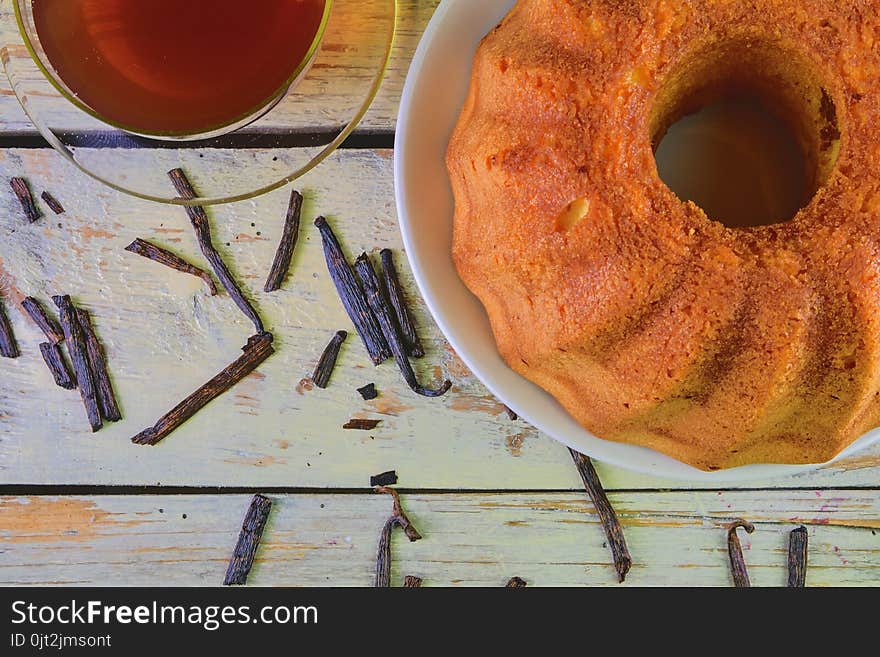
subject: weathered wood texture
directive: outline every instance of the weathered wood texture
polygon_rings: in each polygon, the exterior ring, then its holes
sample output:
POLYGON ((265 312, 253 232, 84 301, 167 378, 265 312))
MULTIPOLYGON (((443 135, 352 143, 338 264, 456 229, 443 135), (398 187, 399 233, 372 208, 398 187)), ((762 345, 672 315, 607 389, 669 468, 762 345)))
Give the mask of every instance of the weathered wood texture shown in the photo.
MULTIPOLYGON (((737 491, 721 493, 617 493, 611 497, 620 515, 635 562, 624 585, 731 586, 724 524, 747 510, 757 532, 741 537, 753 586, 785 586, 789 531, 802 522, 809 531, 809 586, 880 583, 880 501, 876 492, 844 491, 779 491, 775 493, 737 491)), ((0 498, 0 584, 220 585, 251 496, 176 496, 0 498)), ((399 532, 393 542, 394 573, 391 586, 400 586, 406 573, 423 577, 427 586, 450 585, 502 586, 515 573, 531 585, 618 585, 599 519, 581 493, 403 495, 406 511, 425 538, 412 544, 399 532)), ((392 506, 388 496, 371 494, 331 495, 272 495, 273 507, 248 585, 371 585, 374 574, 377 539, 392 506)))
MULTIPOLYGON (((311 389, 299 382, 311 373, 331 331, 352 328, 328 276, 313 218, 319 213, 327 214, 351 256, 365 249, 401 248, 394 206, 390 151, 340 151, 299 183, 306 197, 300 241, 284 288, 269 295, 261 291, 281 232, 290 191, 282 190, 252 201, 209 210, 218 246, 260 309, 276 337, 277 354, 232 392, 218 400, 155 449, 144 451, 127 440, 235 358, 252 328, 224 292, 212 298, 199 279, 169 270, 123 250, 137 236, 168 246, 194 263, 205 266, 184 210, 136 200, 105 189, 72 169, 51 150, 0 151, 0 177, 25 174, 37 192, 49 188, 68 211, 28 225, 10 188, 0 194, 0 291, 11 299, 71 292, 75 302, 90 310, 106 353, 125 420, 91 435, 77 393, 55 387, 37 349, 44 336, 10 302, 8 310, 24 354, 15 361, 3 361, 0 382, 0 484, 145 484, 340 487, 364 486, 368 474, 397 468, 403 485, 416 488, 537 489, 580 489, 580 482, 565 448, 518 420, 514 421, 448 348, 422 305, 401 252, 398 262, 428 354, 415 363, 424 381, 453 379, 454 390, 442 399, 422 399, 409 391, 392 362, 374 368, 359 340, 347 340, 328 390, 311 389), (341 426, 353 416, 383 420, 374 432, 344 431, 341 426), (374 381, 382 394, 365 403, 355 389, 374 381)), ((817 487, 876 486, 880 478, 880 446, 817 473, 767 482, 749 482, 747 486, 817 487)), ((597 465, 608 489, 682 486, 597 465)), ((244 172, 250 159, 285 159, 285 151, 191 151, 186 157, 239 158, 244 172)), ((168 151, 139 152, 129 167, 165 176, 168 151)))
MULTIPOLYGON (((398 103, 410 62, 420 36, 440 0, 398 0, 399 13, 392 55, 382 89, 358 128, 360 132, 390 132, 396 124, 398 103)), ((328 62, 319 61, 310 72, 311 86, 322 95, 324 114, 332 114, 335 103, 347 107, 349 103, 347 99, 351 88, 362 89, 363 80, 353 80, 349 89, 334 72, 341 64, 360 76, 369 77, 366 66, 351 60, 352 45, 345 42, 345 31, 329 36, 324 49, 329 55, 328 62), (327 75, 332 76, 332 85, 327 85, 327 75)), ((0 4, 0 47, 7 46, 13 69, 23 73, 19 82, 25 89, 47 89, 36 67, 30 63, 28 53, 18 32, 10 0, 3 0, 0 4)), ((36 131, 22 110, 5 75, 0 72, 0 114, 3 118, 0 134, 36 134, 36 131)), ((259 123, 258 130, 269 131, 302 125, 301 106, 294 102, 285 101, 264 120, 259 123)), ((84 127, 94 127, 91 122, 83 123, 75 112, 61 111, 51 118, 53 122, 72 130, 84 127)), ((366 24, 362 29, 368 31, 373 28, 366 24)))

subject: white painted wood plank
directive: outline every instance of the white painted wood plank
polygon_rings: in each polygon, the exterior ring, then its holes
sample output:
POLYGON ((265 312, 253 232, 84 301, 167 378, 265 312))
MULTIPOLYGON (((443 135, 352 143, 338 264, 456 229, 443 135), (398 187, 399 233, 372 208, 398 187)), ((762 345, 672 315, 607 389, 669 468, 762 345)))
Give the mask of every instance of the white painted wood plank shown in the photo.
MULTIPOLYGON (((157 241, 205 267, 183 210, 135 200, 107 190, 77 172, 50 150, 11 150, 0 152, 0 180, 23 173, 37 192, 49 188, 69 210, 28 226, 8 185, 0 186, 0 290, 8 298, 69 292, 92 312, 107 353, 126 420, 91 435, 78 394, 53 387, 36 347, 43 337, 13 308, 10 313, 24 352, 20 360, 0 360, 0 484, 131 484, 347 487, 366 485, 368 474, 398 468, 404 485, 414 488, 539 489, 579 489, 580 483, 565 449, 520 421, 509 421, 502 407, 451 352, 419 300, 401 249, 392 194, 391 154, 387 151, 339 151, 301 182, 307 197, 300 242, 284 289, 269 296, 260 292, 273 256, 287 204, 287 190, 210 211, 218 245, 265 316, 278 341, 279 352, 235 390, 220 399, 156 448, 133 447, 128 440, 237 356, 251 329, 226 295, 208 296, 201 280, 166 269, 123 250, 136 236, 157 241), (409 391, 391 362, 374 369, 355 334, 346 342, 329 390, 306 390, 297 385, 311 370, 334 330, 351 327, 328 276, 312 219, 318 212, 329 215, 350 253, 385 247, 394 248, 430 353, 418 366, 426 380, 450 376, 456 387, 439 401, 420 398, 409 391), (354 416, 383 420, 374 432, 344 431, 340 426, 354 416), (374 380, 382 394, 374 402, 363 402, 354 389, 374 380)), ((813 474, 768 482, 749 482, 748 487, 876 486, 880 478, 880 447, 813 474)), ((131 168, 160 177, 183 156, 185 166, 197 168, 201 157, 233 157, 228 151, 152 151, 139 153, 131 168)), ((664 481, 599 466, 608 488, 681 487, 680 483, 664 481)), ((235 152, 246 172, 249 158, 275 158, 271 151, 235 152)), ((277 152, 282 167, 286 153, 277 152)))
MULTIPOLYGON (((619 493, 611 496, 622 521, 634 562, 626 583, 632 585, 730 586, 724 524, 738 515, 757 523, 757 532, 741 537, 752 583, 756 586, 785 586, 788 532, 800 523, 807 524, 809 536, 808 586, 876 586, 880 581, 880 496, 877 491, 807 491, 767 493, 742 491, 722 493, 619 493)), ((249 501, 248 495, 206 496, 40 497, 0 499, 0 583, 5 585, 46 584, 146 585, 219 585, 249 501)), ((393 538, 394 586, 408 573, 424 577, 426 586, 501 586, 514 574, 534 585, 617 585, 601 527, 589 502, 579 494, 510 494, 403 495, 404 507, 425 539, 411 544, 399 533, 393 538)), ((320 495, 273 495, 273 509, 249 583, 269 586, 328 585, 371 586, 379 531, 391 508, 387 495, 320 495)))
MULTIPOLYGON (((359 127, 362 132, 394 130, 400 96, 410 61, 423 31, 440 0, 398 0, 399 14, 392 56, 382 88, 359 127)), ((327 61, 323 61, 310 72, 310 88, 321 94, 324 114, 331 114, 335 103, 347 107, 353 91, 362 88, 360 77, 368 78, 368 70, 362 62, 352 60, 350 43, 345 43, 345 34, 341 33, 329 36, 326 49, 327 61), (352 70, 352 79, 347 84, 335 74, 341 64, 352 70), (333 81, 332 85, 328 85, 328 74, 333 81)), ((25 89, 48 90, 37 68, 31 64, 28 53, 18 32, 10 1, 4 0, 0 5, 0 47, 7 45, 13 68, 21 73, 21 83, 25 89)), ((5 75, 0 72, 0 135, 12 133, 35 133, 34 128, 22 110, 5 75)), ((302 105, 288 98, 258 125, 258 129, 269 131, 303 125, 302 105)), ((53 113, 53 121, 72 130, 92 127, 91 123, 82 121, 75 112, 63 111, 53 113)), ((330 127, 318 111, 312 122, 315 128, 330 127)))

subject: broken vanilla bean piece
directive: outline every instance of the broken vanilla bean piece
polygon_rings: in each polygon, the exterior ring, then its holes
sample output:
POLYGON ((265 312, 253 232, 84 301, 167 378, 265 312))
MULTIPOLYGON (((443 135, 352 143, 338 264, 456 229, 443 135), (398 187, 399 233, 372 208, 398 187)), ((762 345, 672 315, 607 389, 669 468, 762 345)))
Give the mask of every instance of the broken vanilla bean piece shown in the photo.
POLYGON ((410 312, 405 300, 402 286, 394 263, 392 250, 384 248, 380 253, 382 265, 384 291, 394 311, 406 351, 409 356, 418 358, 423 357, 425 353, 419 338, 410 312))
MULTIPOLYGON (((201 250, 213 269, 216 276, 240 310, 246 315, 255 326, 257 335, 265 333, 262 321, 253 305, 248 301, 218 252, 212 242, 210 222, 203 207, 187 205, 185 209, 193 227, 201 250)), ((182 199, 190 200, 196 198, 196 193, 182 169, 170 170, 168 174, 178 193, 182 199)))
POLYGON ((264 286, 264 291, 268 293, 280 289, 289 269, 293 253, 297 243, 303 200, 303 196, 296 190, 292 190, 291 197, 280 242, 273 261, 267 280, 264 286))
POLYGON ((131 439, 133 443, 143 445, 156 445, 210 402, 230 389, 252 372, 274 352, 272 333, 262 333, 251 337, 243 348, 243 355, 237 359, 166 414, 152 427, 146 429, 131 439))
POLYGON ((417 576, 407 575, 404 579, 403 588, 418 588, 422 587, 423 580, 417 576))
POLYGON ((18 346, 12 327, 5 310, 2 300, 0 300, 0 356, 13 359, 20 357, 20 352, 18 346))
POLYGON ((24 178, 18 177, 13 177, 9 182, 22 207, 29 222, 33 223, 43 216, 36 204, 28 184, 24 178))
POLYGON ((520 588, 527 587, 527 582, 519 577, 515 576, 510 579, 505 586, 508 588, 520 588))
POLYGON ((41 197, 48 207, 57 215, 63 214, 65 210, 61 203, 53 196, 47 191, 42 191, 41 197))
POLYGON ((208 287, 209 293, 213 296, 217 294, 217 289, 213 279, 209 273, 196 266, 189 263, 182 258, 171 252, 148 241, 138 237, 124 249, 175 270, 195 276, 203 280, 208 287))
POLYGON ((805 587, 806 579, 808 544, 808 535, 806 527, 800 526, 790 532, 789 539, 788 562, 788 587, 795 587, 800 588, 805 587))
POLYGON ((623 583, 632 564, 632 559, 627 546, 623 532, 616 513, 608 499, 597 473, 590 458, 574 450, 569 448, 570 453, 578 470, 587 492, 594 505, 602 523, 614 561, 614 565, 618 575, 619 582, 623 583))
POLYGON ((357 391, 361 396, 363 400, 367 401, 375 399, 378 397, 378 392, 374 383, 370 383, 360 388, 357 388, 357 391))
POLYGON ((340 329, 331 339, 331 340, 325 348, 313 373, 311 379, 314 384, 320 388, 326 389, 335 366, 342 344, 346 340, 348 335, 346 331, 340 329))
POLYGON ((32 297, 26 297, 21 302, 21 307, 40 329, 51 343, 56 344, 64 340, 64 335, 62 330, 58 323, 53 319, 49 315, 41 303, 36 299, 32 297))
POLYGON ((318 217, 314 222, 321 234, 325 258, 329 273, 344 307, 363 342, 374 365, 378 365, 391 356, 391 352, 376 317, 371 310, 363 291, 345 257, 337 238, 324 217, 318 217))
POLYGON ((253 497, 243 522, 237 542, 224 579, 224 585, 242 585, 246 584, 249 573, 252 567, 257 550, 268 519, 272 504, 271 500, 263 495, 258 494, 253 497))
POLYGON ((32 321, 37 325, 50 342, 40 344, 40 350, 43 358, 56 384, 60 387, 67 389, 75 389, 77 384, 76 380, 64 356, 60 345, 64 340, 63 331, 56 321, 51 318, 41 303, 33 297, 27 297, 19 304, 32 321))
POLYGON ((394 527, 398 526, 403 530, 410 542, 418 541, 422 537, 409 520, 402 508, 398 493, 395 489, 384 487, 377 487, 374 492, 392 495, 393 501, 393 507, 392 514, 384 525, 380 535, 377 553, 377 562, 375 580, 375 588, 390 587, 392 562, 391 551, 391 538, 394 527))
POLYGON ((52 297, 60 312, 61 324, 81 395, 92 431, 96 433, 103 425, 97 395, 97 391, 90 365, 86 340, 83 330, 80 324, 77 311, 68 295, 52 297))
POLYGON ((109 375, 104 350, 95 333, 92 324, 90 315, 85 309, 77 308, 76 313, 84 337, 90 369, 95 386, 99 408, 102 416, 106 420, 115 422, 121 420, 122 416, 119 408, 109 375))
POLYGON ((383 486, 387 486, 397 484, 398 478, 396 471, 391 470, 370 477, 370 487, 383 486))
POLYGON ((367 254, 363 253, 356 260, 355 269, 362 284, 365 295, 370 308, 377 319, 386 340, 404 378, 411 389, 418 394, 428 397, 438 397, 444 395, 451 387, 451 381, 446 380, 439 389, 430 389, 419 384, 406 352, 397 323, 381 290, 378 279, 367 254))
POLYGON ((43 359, 51 373, 56 384, 65 389, 71 390, 77 387, 76 381, 63 355, 60 344, 54 344, 50 342, 46 342, 39 345, 43 359))
POLYGON ((753 533, 755 529, 754 525, 742 519, 737 519, 727 526, 727 539, 731 573, 736 588, 745 588, 750 587, 750 582, 740 541, 736 530, 741 527, 749 534, 753 533))
POLYGON ((376 428, 381 422, 381 420, 363 419, 354 418, 350 420, 342 427, 343 429, 364 430, 368 431, 376 428))

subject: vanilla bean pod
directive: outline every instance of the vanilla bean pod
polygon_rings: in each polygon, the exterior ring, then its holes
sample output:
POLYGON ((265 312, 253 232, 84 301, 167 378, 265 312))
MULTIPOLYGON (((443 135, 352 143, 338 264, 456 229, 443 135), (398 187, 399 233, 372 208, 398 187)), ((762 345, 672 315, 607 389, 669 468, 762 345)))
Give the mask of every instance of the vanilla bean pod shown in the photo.
POLYGON ((104 419, 110 421, 120 421, 122 417, 108 371, 105 352, 94 331, 89 313, 85 309, 77 308, 76 313, 84 338, 91 372, 95 386, 99 408, 104 419))
POLYGON ((217 294, 217 289, 213 279, 208 272, 188 262, 179 256, 146 240, 137 238, 124 249, 131 252, 175 270, 195 276, 203 280, 208 287, 209 293, 213 296, 217 294))
POLYGON ((0 356, 13 359, 20 357, 20 352, 18 346, 12 327, 5 310, 2 300, 0 300, 0 356))
MULTIPOLYGON (((246 315, 255 326, 257 336, 265 332, 262 321, 253 305, 248 301, 218 252, 212 242, 210 222, 203 207, 188 205, 185 209, 193 227, 201 250, 213 269, 216 276, 240 310, 246 315)), ((171 170, 168 174, 176 190, 182 199, 189 200, 196 198, 196 193, 182 169, 171 170)))
POLYGON ((50 342, 43 342, 39 346, 42 356, 56 384, 60 387, 70 390, 77 388, 76 380, 63 356, 60 344, 54 344, 50 342))
POLYGON ((53 300, 59 310, 61 323, 77 382, 91 428, 93 432, 97 431, 103 426, 97 395, 97 391, 89 360, 86 339, 79 321, 77 310, 68 295, 53 296, 53 300))
POLYGON ((41 354, 56 384, 65 389, 73 389, 77 387, 76 379, 65 358, 60 345, 64 340, 64 334, 62 329, 58 324, 48 313, 42 304, 36 299, 32 297, 27 297, 21 301, 21 307, 30 318, 46 336, 49 342, 40 344, 41 354))
POLYGON ((372 487, 393 485, 398 483, 398 477, 396 471, 393 470, 374 475, 370 477, 370 486, 372 487))
POLYGON ((394 263, 393 254, 390 249, 383 249, 380 253, 383 275, 382 280, 385 293, 394 311, 406 351, 409 356, 418 358, 423 357, 425 353, 418 335, 410 312, 405 300, 402 286, 394 263))
POLYGON ((367 254, 364 253, 356 259, 355 268, 360 280, 370 308, 377 319, 388 344, 403 376, 410 388, 418 394, 428 397, 438 397, 444 395, 451 387, 451 381, 446 380, 439 389, 429 389, 418 383, 415 373, 409 360, 396 321, 382 292, 378 279, 367 254))
POLYGON ((376 428, 381 422, 382 420, 353 418, 341 427, 344 429, 363 430, 368 431, 376 428))
POLYGON ((156 445, 210 402, 230 389, 252 372, 274 352, 272 345, 273 337, 271 333, 263 333, 251 337, 243 349, 243 354, 237 359, 166 414, 152 427, 146 429, 131 439, 133 443, 143 445, 156 445))
POLYGON ((805 587, 806 581, 808 542, 808 535, 807 530, 803 525, 791 531, 789 537, 788 564, 788 587, 805 587))
POLYGON ((314 222, 321 234, 325 258, 329 273, 344 307, 363 342, 374 365, 378 365, 391 356, 391 352, 378 322, 372 311, 352 269, 345 257, 337 238, 324 217, 318 217, 314 222))
POLYGON ((272 503, 270 499, 262 495, 258 494, 253 497, 243 522, 237 542, 224 579, 224 585, 245 585, 253 564, 255 556, 271 510, 272 503))
POLYGON ((335 367, 340 350, 343 343, 347 338, 347 331, 341 330, 336 332, 324 350, 316 366, 311 378, 312 382, 319 388, 326 389, 329 383, 330 378, 335 367))
POLYGON ((375 581, 375 587, 390 587, 392 562, 391 547, 391 538, 394 527, 401 527, 409 540, 413 542, 422 538, 418 531, 413 526, 403 510, 396 490, 388 487, 377 487, 374 492, 392 495, 393 501, 393 507, 392 514, 385 523, 381 532, 377 552, 377 561, 375 581))
POLYGON ((10 180, 10 184, 16 196, 20 203, 29 222, 33 223, 43 216, 37 206, 28 184, 24 178, 18 177, 14 177, 10 180))
POLYGON ((21 307, 31 319, 40 329, 51 343, 56 344, 64 341, 64 334, 58 323, 53 319, 49 315, 42 304, 38 300, 33 297, 26 297, 21 302, 21 307))
POLYGON ((47 191, 42 191, 41 197, 48 207, 57 215, 63 214, 65 210, 61 203, 53 196, 47 191))
POLYGON ((745 588, 750 587, 750 582, 741 544, 737 532, 737 528, 742 528, 749 534, 753 533, 755 529, 754 525, 742 519, 737 519, 727 526, 727 539, 731 573, 736 588, 745 588))
POLYGON ((374 383, 370 383, 360 388, 357 388, 357 392, 359 393, 363 400, 367 401, 375 399, 378 397, 378 392, 374 383))
POLYGON ((292 258, 297 242, 303 202, 303 196, 296 190, 292 190, 291 196, 281 239, 272 264, 267 280, 264 286, 264 291, 268 293, 280 289, 289 269, 292 258))
POLYGON ((608 499, 597 473, 590 458, 570 448, 569 450, 589 496, 592 501, 601 520, 614 561, 614 565, 618 575, 619 582, 623 582, 632 564, 632 559, 628 549, 622 529, 616 513, 608 499))

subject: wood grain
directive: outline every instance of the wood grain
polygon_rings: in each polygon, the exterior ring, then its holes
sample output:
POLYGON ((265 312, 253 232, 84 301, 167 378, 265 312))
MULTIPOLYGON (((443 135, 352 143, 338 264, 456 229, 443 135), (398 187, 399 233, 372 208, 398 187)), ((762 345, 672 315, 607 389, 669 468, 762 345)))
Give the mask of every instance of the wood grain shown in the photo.
MULTIPOLYGON (((398 0, 399 12, 391 60, 381 90, 358 128, 360 132, 391 132, 395 127, 399 99, 410 61, 423 31, 440 0, 398 0)), ((352 60, 352 44, 346 42, 344 32, 329 34, 324 47, 324 58, 316 62, 309 75, 309 89, 322 96, 323 111, 315 113, 310 119, 314 129, 319 130, 331 127, 320 117, 332 114, 335 108, 350 106, 348 99, 352 89, 360 89, 367 74, 366 66, 361 62, 352 60), (352 73, 349 84, 336 73, 342 64, 352 73)), ((32 63, 18 31, 10 1, 0 2, 0 47, 6 46, 12 69, 19 73, 16 83, 38 95, 52 93, 36 67, 32 63)), ((3 118, 0 134, 36 134, 35 129, 21 108, 6 76, 0 73, 0 114, 3 118)), ((306 127, 302 111, 302 105, 291 100, 286 100, 254 128, 263 131, 272 131, 296 126, 300 129, 306 127)), ((61 112, 54 112, 51 119, 54 124, 73 130, 96 127, 91 123, 83 121, 78 113, 61 108, 61 112)), ((374 28, 367 24, 360 29, 368 31, 374 28)))
MULTIPOLYGON (((724 524, 740 514, 757 524, 755 534, 741 536, 753 586, 784 586, 787 580, 788 533, 801 522, 809 529, 809 586, 877 585, 880 580, 880 500, 877 492, 831 491, 725 492, 615 493, 612 498, 624 526, 635 563, 624 585, 731 586, 724 524)), ((182 496, 148 496, 0 498, 0 584, 41 584, 154 585, 160 568, 164 585, 220 585, 250 497, 246 495, 186 495, 182 496)), ((425 538, 412 544, 400 534, 393 543, 394 573, 391 586, 400 586, 405 575, 422 577, 426 586, 501 586, 514 572, 533 586, 618 585, 599 519, 582 494, 404 494, 403 504, 425 538)), ((388 517, 389 499, 366 491, 362 494, 269 495, 274 505, 248 585, 371 585, 374 576, 378 530, 388 517)))
MULTIPOLYGON (((394 205, 390 151, 340 151, 300 182, 305 198, 302 233, 284 289, 268 295, 260 291, 283 227, 289 192, 283 189, 258 199, 209 210, 218 247, 274 331, 278 353, 236 389, 181 428, 175 439, 145 453, 127 440, 226 365, 252 330, 226 294, 211 297, 200 280, 131 256, 123 248, 138 236, 170 247, 195 264, 205 266, 184 210, 132 199, 103 188, 70 168, 51 149, 0 150, 0 177, 23 173, 37 189, 49 188, 68 208, 64 217, 45 217, 31 226, 19 214, 11 189, 0 195, 0 285, 23 352, 21 358, 2 362, 0 381, 0 484, 87 484, 324 487, 365 486, 370 473, 396 469, 404 486, 416 488, 528 489, 581 490, 566 449, 519 420, 510 421, 504 407, 472 376, 444 341, 419 298, 402 253, 394 205), (319 238, 311 222, 318 213, 328 214, 351 256, 363 250, 396 249, 402 278, 428 355, 414 363, 422 380, 453 379, 454 389, 442 399, 425 400, 410 392, 392 362, 375 369, 357 340, 347 340, 328 390, 312 389, 307 382, 331 330, 352 328, 326 271, 319 238), (77 394, 55 387, 38 351, 44 336, 16 309, 13 301, 32 294, 44 301, 59 291, 72 291, 75 301, 90 311, 105 349, 125 420, 105 428, 98 437, 90 435, 77 394), (353 417, 383 420, 375 432, 344 431, 341 426, 353 417), (355 390, 374 381, 381 395, 365 402, 355 390), (57 444, 63 435, 66 458, 58 459, 57 444)), ((815 473, 771 481, 747 482, 747 487, 833 487, 876 486, 880 478, 880 446, 815 473)), ((607 489, 682 488, 681 482, 664 481, 596 464, 607 489)), ((174 152, 140 152, 129 167, 164 178, 174 152)), ((285 159, 285 151, 218 151, 186 152, 184 157, 239 158, 245 171, 249 159, 285 159)))

